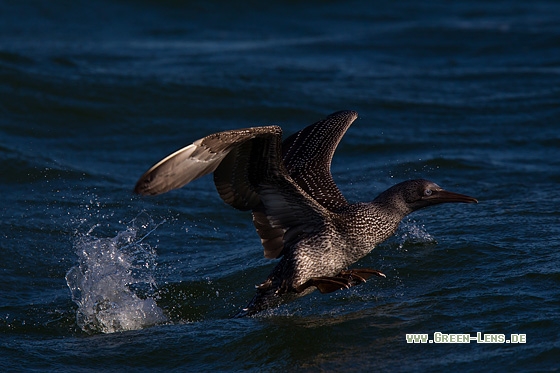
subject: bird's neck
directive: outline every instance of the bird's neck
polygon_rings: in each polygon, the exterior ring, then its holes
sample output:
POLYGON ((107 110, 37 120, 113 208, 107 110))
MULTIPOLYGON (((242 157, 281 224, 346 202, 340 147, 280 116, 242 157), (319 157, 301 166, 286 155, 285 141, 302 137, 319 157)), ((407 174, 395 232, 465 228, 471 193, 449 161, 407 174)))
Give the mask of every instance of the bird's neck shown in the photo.
POLYGON ((400 222, 404 217, 413 212, 410 206, 404 201, 399 192, 399 190, 394 187, 392 187, 378 195, 371 203, 374 208, 386 214, 391 216, 392 219, 396 219, 400 222))
POLYGON ((355 238, 355 245, 371 249, 375 246, 393 235, 405 215, 396 211, 392 211, 375 201, 367 203, 358 203, 349 205, 344 214, 343 220, 346 227, 345 229, 349 236, 355 238))

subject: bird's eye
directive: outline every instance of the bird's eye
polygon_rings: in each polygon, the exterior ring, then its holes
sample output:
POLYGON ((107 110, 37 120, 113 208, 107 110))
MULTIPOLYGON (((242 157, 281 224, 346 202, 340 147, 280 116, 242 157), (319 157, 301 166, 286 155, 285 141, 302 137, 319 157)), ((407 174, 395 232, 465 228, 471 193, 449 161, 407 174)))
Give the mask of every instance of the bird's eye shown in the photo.
POLYGON ((431 196, 432 194, 432 190, 430 189, 425 189, 424 192, 424 196, 431 196))

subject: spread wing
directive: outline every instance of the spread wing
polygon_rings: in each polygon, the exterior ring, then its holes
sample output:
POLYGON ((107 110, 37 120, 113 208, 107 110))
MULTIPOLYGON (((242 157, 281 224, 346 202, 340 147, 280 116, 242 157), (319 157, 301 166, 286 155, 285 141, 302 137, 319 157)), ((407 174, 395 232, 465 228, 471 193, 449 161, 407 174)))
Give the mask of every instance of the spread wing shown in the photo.
POLYGON ((243 210, 253 210, 254 223, 264 248, 265 258, 276 258, 284 254, 284 247, 290 247, 297 238, 310 229, 309 220, 312 215, 320 227, 321 215, 316 209, 322 208, 301 190, 288 175, 281 161, 281 128, 277 126, 267 126, 221 132, 204 137, 166 157, 148 170, 138 181, 135 187, 135 192, 142 195, 157 195, 183 186, 200 177, 213 172, 215 185, 222 199, 231 206, 243 210))
POLYGON ((202 176, 214 172, 215 183, 220 195, 225 202, 236 208, 244 210, 250 209, 259 202, 258 195, 252 182, 256 180, 258 175, 251 179, 249 167, 256 169, 260 167, 273 167, 277 168, 280 163, 278 154, 282 133, 281 128, 277 126, 266 126, 220 132, 204 137, 166 157, 148 170, 137 182, 134 191, 142 195, 157 195, 181 187, 202 176), (267 164, 262 165, 262 159, 266 160, 267 164))
POLYGON ((213 172, 215 185, 222 199, 231 206, 241 210, 252 210, 254 224, 259 235, 267 258, 281 257, 304 237, 324 230, 329 211, 345 206, 347 202, 333 181, 330 171, 331 160, 337 146, 347 129, 357 116, 355 112, 343 111, 335 113, 291 136, 281 144, 282 129, 277 126, 258 127, 220 132, 204 137, 170 155, 154 165, 139 179, 135 187, 135 192, 144 195, 157 195, 183 186, 200 177, 213 172))
POLYGON ((348 203, 334 182, 330 169, 333 155, 339 143, 347 130, 357 117, 357 113, 353 111, 339 111, 316 123, 311 125, 287 138, 283 143, 283 162, 289 174, 296 184, 321 205, 331 211, 337 210, 347 205, 348 203))

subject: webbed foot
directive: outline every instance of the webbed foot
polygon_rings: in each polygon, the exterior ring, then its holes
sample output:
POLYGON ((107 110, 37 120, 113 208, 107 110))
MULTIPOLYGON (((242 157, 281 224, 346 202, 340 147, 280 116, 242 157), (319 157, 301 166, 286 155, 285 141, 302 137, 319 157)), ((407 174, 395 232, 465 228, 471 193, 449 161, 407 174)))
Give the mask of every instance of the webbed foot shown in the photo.
POLYGON ((386 278, 385 274, 377 270, 369 269, 357 269, 341 271, 339 274, 333 277, 324 276, 311 278, 294 290, 299 293, 312 286, 315 286, 322 293, 330 293, 342 289, 346 289, 364 282, 373 275, 386 278))

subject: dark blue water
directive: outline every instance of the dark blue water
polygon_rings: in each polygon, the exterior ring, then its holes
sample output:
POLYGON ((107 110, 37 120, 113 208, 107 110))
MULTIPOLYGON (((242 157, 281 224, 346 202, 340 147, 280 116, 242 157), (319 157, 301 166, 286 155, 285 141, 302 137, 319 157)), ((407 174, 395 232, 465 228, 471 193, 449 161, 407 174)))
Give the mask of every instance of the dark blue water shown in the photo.
POLYGON ((0 10, 0 365, 4 370, 71 371, 456 371, 555 371, 560 365, 560 5, 557 1, 299 2, 123 2, 1 1, 0 10), (231 209, 220 200, 209 176, 182 189, 154 198, 140 198, 131 193, 136 180, 153 162, 209 133, 235 128, 279 123, 290 134, 335 111, 352 108, 360 114, 337 150, 332 169, 336 182, 350 201, 370 200, 392 184, 411 178, 426 177, 449 189, 478 197, 479 205, 443 205, 415 213, 404 221, 396 234, 355 265, 383 270, 388 279, 373 279, 355 288, 326 295, 315 293, 250 319, 229 320, 254 294, 253 286, 264 280, 275 263, 265 260, 249 214, 231 209), (406 333, 439 333, 526 334, 526 344, 406 344, 406 333))

